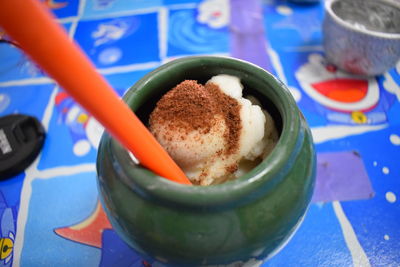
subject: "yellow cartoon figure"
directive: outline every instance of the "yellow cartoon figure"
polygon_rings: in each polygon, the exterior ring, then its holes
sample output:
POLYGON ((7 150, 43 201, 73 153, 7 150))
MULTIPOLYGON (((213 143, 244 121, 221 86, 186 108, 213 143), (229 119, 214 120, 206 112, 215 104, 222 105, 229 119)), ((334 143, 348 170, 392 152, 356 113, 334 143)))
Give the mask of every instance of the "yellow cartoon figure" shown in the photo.
POLYGON ((9 232, 9 236, 8 237, 4 237, 0 239, 0 260, 4 260, 4 263, 8 263, 10 260, 12 256, 14 241, 14 236, 12 232, 9 232))
POLYGON ((368 122, 368 118, 367 117, 363 112, 359 111, 355 111, 351 113, 351 117, 354 122, 358 124, 364 124, 368 122))

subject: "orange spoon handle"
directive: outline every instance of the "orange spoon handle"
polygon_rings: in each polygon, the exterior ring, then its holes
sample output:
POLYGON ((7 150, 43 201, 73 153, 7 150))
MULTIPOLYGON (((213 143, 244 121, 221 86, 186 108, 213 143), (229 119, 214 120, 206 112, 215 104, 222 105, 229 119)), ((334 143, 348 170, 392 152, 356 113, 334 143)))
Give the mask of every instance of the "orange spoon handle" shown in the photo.
POLYGON ((62 27, 56 23, 52 14, 37 0, 0 0, 0 25, 10 37, 14 39, 29 56, 35 61, 69 93, 83 107, 90 113, 118 140, 129 150, 133 153, 140 163, 161 176, 182 184, 191 184, 183 172, 177 165, 125 103, 120 99, 107 82, 96 70, 90 61, 75 43, 69 39, 62 27))

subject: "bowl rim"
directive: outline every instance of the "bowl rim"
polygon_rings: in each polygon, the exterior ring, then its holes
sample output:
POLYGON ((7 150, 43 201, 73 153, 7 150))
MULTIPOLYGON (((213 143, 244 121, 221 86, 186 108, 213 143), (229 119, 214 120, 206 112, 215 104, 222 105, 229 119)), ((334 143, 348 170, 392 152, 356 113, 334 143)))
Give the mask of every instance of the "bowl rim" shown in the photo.
MULTIPOLYGON (((342 26, 350 30, 358 32, 372 37, 376 37, 393 40, 400 40, 400 32, 398 33, 389 33, 381 32, 370 30, 358 28, 347 22, 340 17, 332 10, 332 6, 335 2, 346 1, 348 0, 326 0, 325 3, 325 12, 329 14, 334 20, 342 26)), ((400 13, 400 2, 398 2, 391 0, 374 0, 374 2, 378 2, 378 1, 386 3, 393 6, 399 10, 400 13)))
POLYGON ((301 114, 294 99, 289 90, 283 83, 270 73, 251 63, 241 60, 223 56, 192 56, 176 59, 162 65, 146 75, 132 86, 123 97, 124 101, 128 103, 149 84, 150 80, 155 78, 159 75, 163 75, 178 67, 183 67, 187 64, 217 64, 221 66, 228 66, 241 69, 248 68, 245 72, 254 75, 263 82, 267 82, 269 87, 273 88, 275 96, 282 100, 277 107, 282 118, 282 130, 278 142, 270 155, 249 172, 237 179, 216 185, 204 186, 198 186, 182 185, 159 176, 147 169, 136 164, 132 159, 129 152, 123 148, 119 142, 112 138, 109 147, 115 161, 129 163, 119 165, 119 174, 124 183, 144 197, 156 199, 165 203, 172 203, 187 206, 206 207, 215 207, 229 205, 233 202, 242 201, 255 198, 258 194, 250 194, 263 188, 263 192, 272 188, 285 176, 284 166, 290 168, 301 148, 305 132, 303 125, 300 119, 301 114))

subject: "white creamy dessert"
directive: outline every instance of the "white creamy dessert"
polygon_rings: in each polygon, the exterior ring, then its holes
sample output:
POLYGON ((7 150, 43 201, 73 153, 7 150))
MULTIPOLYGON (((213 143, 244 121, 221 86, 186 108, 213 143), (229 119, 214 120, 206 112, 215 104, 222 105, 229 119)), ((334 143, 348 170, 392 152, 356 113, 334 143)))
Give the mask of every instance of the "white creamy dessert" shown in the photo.
POLYGON ((195 81, 189 80, 184 81, 168 92, 161 98, 153 112, 151 113, 149 122, 151 132, 186 174, 194 184, 203 185, 217 184, 240 176, 252 168, 271 152, 278 139, 278 134, 273 120, 269 114, 259 106, 255 98, 246 98, 242 97, 243 86, 238 78, 230 75, 219 75, 213 77, 203 86, 195 81))

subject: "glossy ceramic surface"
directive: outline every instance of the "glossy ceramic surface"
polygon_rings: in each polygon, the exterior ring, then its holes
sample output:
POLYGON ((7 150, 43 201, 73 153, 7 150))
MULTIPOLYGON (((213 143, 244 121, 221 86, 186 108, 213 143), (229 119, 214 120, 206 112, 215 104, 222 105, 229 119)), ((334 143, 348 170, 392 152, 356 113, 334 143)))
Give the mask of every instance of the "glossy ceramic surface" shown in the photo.
POLYGON ((245 87, 244 95, 251 94, 257 97, 274 118, 281 132, 278 144, 271 154, 253 170, 236 180, 217 185, 204 187, 180 185, 169 181, 134 163, 128 152, 121 147, 119 143, 106 134, 102 137, 97 160, 98 182, 103 206, 115 230, 129 245, 146 256, 168 265, 196 265, 223 264, 254 259, 264 259, 269 256, 285 243, 298 226, 306 211, 313 192, 315 177, 315 156, 311 135, 308 127, 287 88, 283 84, 270 74, 252 64, 230 58, 214 57, 188 57, 167 63, 144 77, 127 92, 124 99, 143 121, 147 121, 148 115, 161 95, 185 79, 194 79, 203 83, 214 75, 223 73, 238 76, 245 87))
POLYGON ((393 67, 400 58, 400 3, 392 0, 334 0, 325 2, 325 17, 323 23, 324 47, 328 60, 344 70, 357 74, 372 75, 381 74, 393 67))

